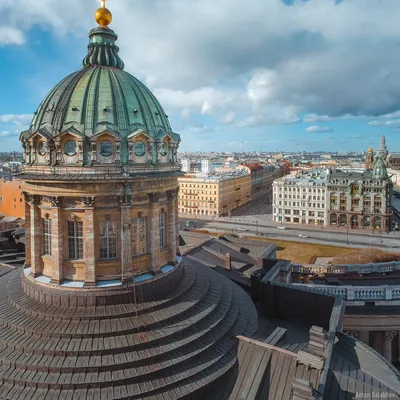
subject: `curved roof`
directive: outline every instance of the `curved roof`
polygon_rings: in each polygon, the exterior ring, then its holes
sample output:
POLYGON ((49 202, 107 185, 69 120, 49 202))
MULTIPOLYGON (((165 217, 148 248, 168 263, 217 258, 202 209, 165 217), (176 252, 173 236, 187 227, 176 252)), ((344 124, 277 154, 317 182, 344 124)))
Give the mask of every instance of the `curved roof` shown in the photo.
MULTIPOLYGON (((164 294, 154 299, 154 292, 148 300, 134 302, 132 288, 106 288, 102 298, 88 300, 90 294, 80 300, 71 291, 67 300, 47 303, 43 294, 50 300, 55 292, 49 292, 47 287, 34 288, 24 279, 24 290, 21 285, 21 271, 10 272, 0 278, 0 321, 3 327, 0 333, 0 341, 6 350, 0 357, 2 364, 0 392, 6 399, 29 398, 44 398, 51 395, 58 399, 70 398, 123 399, 188 398, 232 369, 237 359, 237 335, 253 335, 257 328, 257 312, 249 296, 237 286, 210 269, 194 265, 181 267, 182 277, 164 294), (43 296, 32 296, 35 291, 43 296)), ((138 294, 141 290, 139 285, 136 289, 138 294)))
POLYGON ((179 135, 173 134, 166 114, 159 102, 149 89, 135 77, 123 70, 124 64, 118 54, 119 48, 114 44, 118 37, 112 30, 106 27, 99 27, 92 30, 89 35, 90 39, 87 56, 83 60, 83 69, 75 72, 68 76, 55 86, 42 101, 35 114, 29 130, 23 134, 26 137, 40 130, 50 136, 54 136, 73 127, 82 134, 89 137, 107 129, 123 137, 139 129, 156 138, 170 132, 178 139, 179 135))

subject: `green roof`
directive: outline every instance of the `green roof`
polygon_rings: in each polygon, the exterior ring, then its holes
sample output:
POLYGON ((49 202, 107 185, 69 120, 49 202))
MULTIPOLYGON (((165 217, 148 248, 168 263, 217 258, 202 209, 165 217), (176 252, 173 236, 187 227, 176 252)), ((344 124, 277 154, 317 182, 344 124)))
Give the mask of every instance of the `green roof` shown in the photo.
POLYGON ((83 61, 84 68, 69 75, 53 88, 44 99, 35 114, 29 130, 23 133, 23 137, 28 137, 38 131, 44 132, 49 136, 53 136, 72 128, 89 137, 107 129, 124 138, 131 133, 141 129, 151 137, 160 138, 168 134, 179 142, 179 135, 173 133, 166 114, 159 102, 149 89, 136 78, 123 70, 124 64, 118 54, 118 47, 114 44, 118 37, 111 29, 104 27, 97 27, 90 32, 90 41, 88 54, 83 61))

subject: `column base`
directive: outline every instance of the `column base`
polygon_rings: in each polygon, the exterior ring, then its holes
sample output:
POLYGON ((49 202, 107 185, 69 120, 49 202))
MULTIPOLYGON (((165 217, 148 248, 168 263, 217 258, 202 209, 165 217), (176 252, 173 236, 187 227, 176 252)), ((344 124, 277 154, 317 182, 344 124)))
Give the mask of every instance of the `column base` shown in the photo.
POLYGON ((91 287, 91 288, 96 287, 96 282, 84 282, 84 288, 91 287))
POLYGON ((59 285, 61 285, 62 284, 64 280, 51 279, 50 284, 59 285))
POLYGON ((35 279, 39 277, 40 276, 42 276, 42 273, 40 272, 32 272, 28 275, 31 277, 35 279))

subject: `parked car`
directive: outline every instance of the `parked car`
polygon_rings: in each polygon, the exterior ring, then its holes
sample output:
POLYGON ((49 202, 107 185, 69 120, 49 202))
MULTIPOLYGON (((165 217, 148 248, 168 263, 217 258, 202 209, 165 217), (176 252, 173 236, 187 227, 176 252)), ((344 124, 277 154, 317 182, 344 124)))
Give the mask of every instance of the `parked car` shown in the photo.
POLYGON ((286 227, 284 226, 277 226, 277 228, 282 230, 286 230, 286 227))
POLYGON ((309 238, 309 236, 303 234, 299 234, 299 237, 302 238, 309 238))
POLYGON ((244 231, 248 232, 249 230, 245 228, 238 228, 239 231, 244 231))

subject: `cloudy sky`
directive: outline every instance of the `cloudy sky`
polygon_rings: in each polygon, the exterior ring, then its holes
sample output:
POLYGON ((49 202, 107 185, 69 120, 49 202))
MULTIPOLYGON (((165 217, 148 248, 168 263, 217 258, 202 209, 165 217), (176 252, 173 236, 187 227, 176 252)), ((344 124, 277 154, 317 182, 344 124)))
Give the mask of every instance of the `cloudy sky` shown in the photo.
MULTIPOLYGON (((107 0, 114 17, 112 27, 119 35, 120 54, 126 65, 126 70, 140 79, 154 92, 169 115, 175 131, 182 135, 181 150, 240 150, 243 141, 245 150, 357 150, 378 146, 380 134, 385 134, 390 151, 400 150, 400 0, 395 0, 152 0, 107 0)), ((0 27, 0 66, 2 79, 0 102, 0 149, 5 150, 19 149, 18 133, 29 126, 31 116, 46 93, 66 75, 80 68, 88 41, 87 32, 95 26, 93 14, 99 3, 95 0, 0 0, 2 23, 0 27)))

